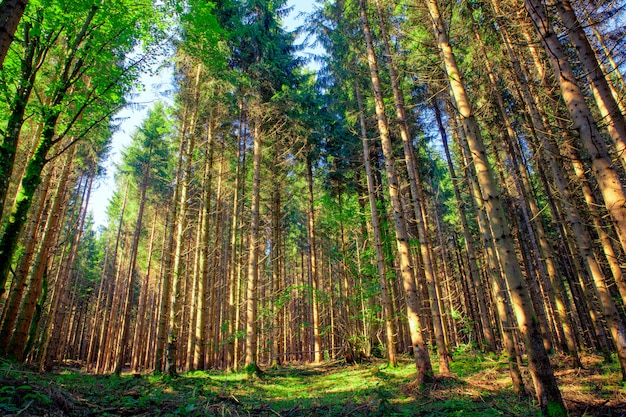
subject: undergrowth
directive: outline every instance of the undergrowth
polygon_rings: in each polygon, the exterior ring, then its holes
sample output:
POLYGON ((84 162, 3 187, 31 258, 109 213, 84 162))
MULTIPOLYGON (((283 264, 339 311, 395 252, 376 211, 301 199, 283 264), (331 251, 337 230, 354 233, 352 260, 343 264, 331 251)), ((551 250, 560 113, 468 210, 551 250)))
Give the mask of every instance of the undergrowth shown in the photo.
MULTIPOLYGON (((394 369, 377 360, 349 366, 336 362, 327 362, 321 365, 288 366, 265 370, 260 378, 251 378, 246 372, 230 373, 211 371, 196 371, 177 377, 145 375, 138 377, 123 374, 106 376, 88 374, 77 369, 63 369, 54 373, 40 374, 10 362, 0 361, 0 415, 27 416, 338 416, 538 416, 539 410, 533 398, 520 398, 512 391, 506 359, 467 351, 454 355, 451 366, 452 376, 437 376, 432 384, 417 388, 411 385, 415 370, 412 360, 405 356, 394 369)), ((564 397, 572 416, 601 416, 624 415, 626 411, 626 395, 617 364, 607 364, 592 356, 586 356, 584 370, 572 370, 563 365, 560 357, 553 358, 564 397)))

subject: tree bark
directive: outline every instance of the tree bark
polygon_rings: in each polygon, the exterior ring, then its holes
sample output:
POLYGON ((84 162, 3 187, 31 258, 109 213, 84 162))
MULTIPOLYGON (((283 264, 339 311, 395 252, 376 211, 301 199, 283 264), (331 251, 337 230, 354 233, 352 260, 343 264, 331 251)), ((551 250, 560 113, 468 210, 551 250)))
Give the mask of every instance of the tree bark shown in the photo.
POLYGON ((380 225, 376 203, 374 177, 373 177, 368 140, 361 94, 357 83, 356 85, 356 92, 363 147, 363 155, 366 172, 372 226, 376 251, 377 262, 379 281, 381 288, 381 298, 383 310, 383 316, 385 323, 387 350, 387 358, 390 365, 394 367, 397 366, 395 332, 395 328, 392 318, 392 306, 389 298, 389 294, 387 284, 387 270, 385 262, 382 244, 380 225))
POLYGON ((580 138, 581 143, 590 156, 592 167, 592 172, 597 181, 604 200, 605 205, 611 217, 623 250, 626 250, 626 196, 621 180, 614 167, 608 149, 582 93, 576 82, 576 77, 559 41, 546 14, 545 6, 541 0, 524 0, 525 7, 534 24, 548 57, 561 90, 561 94, 567 106, 573 124, 580 138))
POLYGON ((375 102, 377 123, 384 155, 388 184, 388 190, 392 207, 400 269, 404 290, 406 294, 406 304, 408 323, 416 368, 417 372, 415 382, 418 387, 432 379, 432 368, 426 345, 423 339, 419 315, 420 305, 418 297, 416 283, 410 261, 408 238, 402 204, 400 199, 398 182, 394 164, 395 159, 392 147, 387 118, 385 113, 377 60, 375 53, 364 0, 360 0, 359 4, 362 23, 362 29, 365 37, 367 48, 367 56, 375 102))
POLYGON ((0 68, 3 68, 3 63, 8 53, 10 47, 14 39, 14 35, 18 27, 20 21, 28 3, 28 0, 3 0, 0 4, 0 68))
POLYGON ((308 193, 308 208, 307 206, 308 218, 307 228, 308 236, 308 249, 309 253, 308 260, 308 268, 311 281, 312 307, 313 327, 312 325, 313 337, 313 353, 314 363, 320 363, 322 359, 320 328, 320 315, 318 301, 318 267, 315 228, 315 213, 313 187, 312 163, 308 157, 306 162, 308 193))
POLYGON ((379 0, 376 0, 381 32, 390 79, 395 102, 397 123, 399 128, 404 148, 404 154, 419 241, 419 248, 429 297, 427 303, 430 309, 439 362, 439 372, 444 375, 449 374, 450 355, 444 339, 444 331, 438 295, 437 282, 435 277, 427 219, 422 179, 417 167, 419 162, 410 135, 403 96, 398 83, 399 76, 394 64, 386 30, 386 20, 379 0))
POLYGON ((497 188, 493 175, 491 166, 488 162, 483 141, 453 52, 435 0, 428 0, 427 5, 432 21, 435 38, 443 59, 444 66, 455 102, 462 120, 481 190, 488 218, 496 243, 496 247, 503 269, 503 274, 508 283, 513 308, 528 356, 530 369, 540 407, 545 415, 562 415, 567 413, 547 354, 541 340, 541 335, 519 262, 516 255, 514 241, 509 229, 501 198, 501 193, 497 188))
POLYGON ((253 167, 252 190, 250 212, 251 215, 248 248, 248 262, 246 296, 246 330, 245 353, 245 365, 246 369, 249 374, 256 374, 258 371, 257 358, 257 324, 256 320, 257 302, 257 285, 259 273, 259 242, 260 208, 260 188, 262 144, 260 120, 257 115, 254 121, 253 138, 254 142, 253 157, 253 167))
POLYGON ((581 63, 585 71, 587 80, 602 119, 606 123, 609 134, 616 147, 617 155, 622 160, 622 164, 626 169, 626 122, 619 106, 614 97, 593 49, 575 13, 570 0, 561 0, 555 3, 559 14, 581 63))
POLYGON ((487 350, 496 353, 496 348, 495 337, 489 316, 489 312, 482 288, 475 247, 469 226, 460 191, 459 179, 453 164, 448 143, 447 134, 441 116, 441 112, 436 101, 433 101, 433 107, 447 162, 453 184, 457 209, 461 222, 469 265, 469 269, 468 273, 471 281, 468 286, 470 290, 469 298, 477 300, 478 307, 478 317, 483 326, 480 326, 484 335, 487 350))

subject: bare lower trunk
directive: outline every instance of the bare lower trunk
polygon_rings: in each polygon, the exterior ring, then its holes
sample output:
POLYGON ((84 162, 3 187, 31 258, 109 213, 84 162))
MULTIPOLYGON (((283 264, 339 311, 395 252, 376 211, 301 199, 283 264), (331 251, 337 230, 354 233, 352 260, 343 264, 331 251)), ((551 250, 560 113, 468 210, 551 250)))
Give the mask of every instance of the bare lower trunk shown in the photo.
POLYGON ((410 261, 408 238, 402 204, 400 198, 399 187, 394 165, 395 158, 392 149, 391 138, 385 113, 381 86, 377 61, 367 17, 365 1, 361 0, 359 2, 364 34, 367 46, 367 55, 375 102, 378 128, 385 160, 385 165, 388 183, 388 188, 393 214, 394 224, 400 269, 404 290, 406 294, 406 304, 408 323, 415 362, 417 371, 415 383, 420 386, 432 377, 432 369, 429 355, 423 339, 419 316, 420 304, 417 292, 416 283, 410 261))
POLYGON ((447 36, 447 32, 441 19, 436 1, 428 0, 427 3, 433 25, 434 34, 443 59, 444 66, 455 102, 462 119, 468 145, 472 155, 472 160, 475 167, 490 226, 496 243, 496 248, 510 292, 513 310, 528 354, 529 366, 540 406, 544 413, 567 413, 546 351, 543 345, 535 314, 516 253, 513 238, 510 232, 501 198, 501 194, 495 182, 491 167, 488 161, 483 141, 453 52, 447 36))

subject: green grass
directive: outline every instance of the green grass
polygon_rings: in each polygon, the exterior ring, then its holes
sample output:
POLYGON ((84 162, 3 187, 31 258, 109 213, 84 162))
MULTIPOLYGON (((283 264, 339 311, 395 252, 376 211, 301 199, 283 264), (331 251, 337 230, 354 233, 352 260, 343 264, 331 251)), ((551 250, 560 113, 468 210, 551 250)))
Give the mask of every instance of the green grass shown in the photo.
MULTIPOLYGON (((454 376, 440 377, 420 391, 411 386, 415 370, 412 360, 405 356, 399 366, 391 369, 381 362, 371 362, 353 366, 327 363, 319 366, 291 366, 265 371, 260 378, 249 378, 245 372, 233 373, 196 371, 176 378, 164 376, 96 376, 74 370, 42 375, 0 361, 0 413, 30 415, 105 416, 139 415, 150 416, 380 416, 538 416, 538 408, 531 398, 519 398, 512 392, 508 376, 506 359, 485 356, 470 352, 455 354, 451 369, 454 376)), ((599 400, 611 395, 592 378, 580 380, 580 387, 592 392, 599 400)), ((614 365, 600 364, 593 377, 608 375, 613 378, 618 370, 614 365)), ((610 385, 618 391, 624 388, 614 382, 610 385)))

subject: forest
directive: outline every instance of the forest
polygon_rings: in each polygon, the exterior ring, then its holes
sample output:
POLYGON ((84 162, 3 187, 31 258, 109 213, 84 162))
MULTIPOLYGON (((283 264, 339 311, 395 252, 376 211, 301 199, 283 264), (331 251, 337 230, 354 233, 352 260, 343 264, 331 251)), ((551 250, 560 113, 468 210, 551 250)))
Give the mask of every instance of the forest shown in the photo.
POLYGON ((473 415, 626 415, 626 2, 621 0, 318 0, 299 28, 287 31, 284 22, 294 7, 282 0, 1 0, 0 15, 0 415, 473 415), (172 69, 174 89, 169 98, 152 102, 111 172, 115 182, 104 225, 95 225, 89 201, 102 179, 123 108, 146 106, 135 101, 144 76, 160 65, 172 69), (357 380, 363 383, 338 397, 326 382, 347 386, 357 380), (317 46, 322 54, 306 53, 307 44, 317 46))

